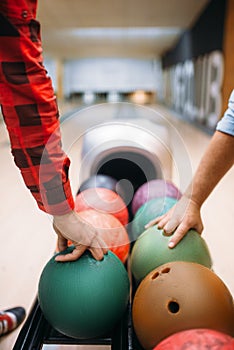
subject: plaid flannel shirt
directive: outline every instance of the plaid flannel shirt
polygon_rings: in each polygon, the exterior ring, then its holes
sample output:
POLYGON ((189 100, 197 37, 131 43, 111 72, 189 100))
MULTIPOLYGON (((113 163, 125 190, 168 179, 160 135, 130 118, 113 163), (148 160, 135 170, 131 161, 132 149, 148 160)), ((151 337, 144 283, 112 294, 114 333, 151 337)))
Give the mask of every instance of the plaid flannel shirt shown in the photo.
POLYGON ((31 192, 41 210, 53 215, 60 215, 68 213, 74 206, 68 175, 70 161, 61 148, 61 140, 58 109, 51 81, 43 65, 42 50, 40 36, 40 25, 36 18, 37 0, 0 0, 0 101, 2 112, 9 134, 14 161, 20 170, 26 185, 31 192))

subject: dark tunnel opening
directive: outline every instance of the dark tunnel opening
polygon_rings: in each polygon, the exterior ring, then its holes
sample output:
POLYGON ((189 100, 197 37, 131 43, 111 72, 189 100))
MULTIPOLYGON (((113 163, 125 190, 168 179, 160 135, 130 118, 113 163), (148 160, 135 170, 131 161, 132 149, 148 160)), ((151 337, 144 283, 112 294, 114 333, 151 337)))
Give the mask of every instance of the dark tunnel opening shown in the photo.
POLYGON ((158 176, 156 168, 148 158, 144 155, 133 152, 122 152, 116 152, 109 155, 102 159, 102 161, 98 164, 97 169, 97 174, 109 175, 117 180, 121 182, 121 187, 123 187, 123 192, 125 192, 128 199, 127 203, 130 215, 131 217, 131 201, 129 201, 129 197, 127 192, 129 191, 129 181, 132 185, 133 195, 139 187, 144 183, 150 180, 157 178, 158 176), (120 180, 128 180, 127 182, 120 180))

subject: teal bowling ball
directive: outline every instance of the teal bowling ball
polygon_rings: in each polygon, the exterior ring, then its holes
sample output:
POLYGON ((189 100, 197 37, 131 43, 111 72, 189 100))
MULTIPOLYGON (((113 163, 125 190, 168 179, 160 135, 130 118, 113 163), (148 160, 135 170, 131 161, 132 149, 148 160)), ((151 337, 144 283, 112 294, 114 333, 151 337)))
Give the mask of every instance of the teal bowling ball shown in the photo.
POLYGON ((158 197, 160 198, 155 198, 143 204, 137 211, 131 224, 131 238, 133 241, 137 239, 145 230, 145 225, 150 221, 154 219, 158 216, 160 216, 164 214, 172 207, 176 204, 177 200, 176 198, 168 197, 158 197))
POLYGON ((184 261, 197 263, 205 266, 208 268, 212 268, 212 259, 207 245, 204 239, 194 230, 189 230, 182 240, 172 249, 167 247, 171 236, 164 236, 163 230, 159 230, 156 225, 146 230, 143 234, 139 236, 133 247, 130 260, 131 271, 136 281, 139 282, 150 272, 164 263, 175 261, 184 261))
POLYGON ((45 317, 54 329, 67 336, 79 339, 89 339, 107 334, 116 326, 123 316, 126 309, 129 298, 129 291, 130 287, 128 274, 122 262, 110 251, 105 255, 102 261, 95 260, 87 250, 78 260, 71 262, 56 262, 54 257, 60 254, 64 254, 64 252, 71 252, 74 247, 70 247, 65 251, 57 254, 51 258, 45 266, 40 276, 38 292, 38 297, 40 306, 45 317))

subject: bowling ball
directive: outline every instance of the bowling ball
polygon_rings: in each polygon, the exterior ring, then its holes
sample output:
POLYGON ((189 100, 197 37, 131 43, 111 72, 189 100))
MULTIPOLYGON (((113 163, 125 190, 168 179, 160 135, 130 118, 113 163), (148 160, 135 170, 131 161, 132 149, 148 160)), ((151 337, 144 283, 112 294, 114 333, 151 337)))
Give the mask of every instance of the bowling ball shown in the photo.
POLYGON ((234 338, 228 335, 214 330, 206 329, 192 329, 173 334, 158 344, 154 349, 155 350, 209 350, 234 350, 234 338))
POLYGON ((133 220, 131 224, 131 236, 132 240, 136 240, 145 230, 145 226, 148 222, 152 220, 158 216, 160 216, 166 213, 177 201, 175 198, 169 197, 162 197, 158 198, 155 198, 147 202, 140 207, 136 213, 133 220))
POLYGON ((170 181, 166 181, 162 179, 154 179, 156 180, 151 180, 141 185, 135 193, 132 202, 132 213, 135 214, 140 207, 146 202, 154 198, 166 197, 170 197, 174 198, 178 200, 181 196, 181 193, 177 187, 170 181))
POLYGON ((138 238, 135 243, 132 250, 130 264, 131 262, 131 270, 134 277, 139 283, 148 273, 164 263, 174 261, 187 261, 199 263, 209 268, 212 266, 212 259, 207 245, 204 239, 194 230, 189 230, 182 240, 172 249, 167 247, 171 236, 165 236, 163 230, 159 230, 156 225, 148 229, 142 234, 138 238))
MULTIPOLYGON (((45 317, 52 327, 63 334, 74 338, 87 339, 107 334, 116 326, 121 319, 126 309, 129 297, 129 280, 127 271, 121 261, 110 251, 104 256, 103 260, 99 261, 95 260, 87 250, 78 260, 71 262, 56 262, 55 257, 57 254, 51 258, 45 266, 40 276, 38 292, 39 303, 45 317)), ((70 247, 58 254, 62 254, 71 252, 74 247, 70 247)))
POLYGON ((124 263, 125 263, 128 257, 130 248, 130 243, 127 231, 117 218, 112 215, 106 213, 102 213, 92 209, 88 209, 79 213, 80 218, 83 220, 99 229, 99 234, 105 242, 107 247, 124 263))
POLYGON ((75 210, 78 212, 88 209, 94 209, 98 211, 108 213, 113 215, 125 226, 128 222, 129 215, 128 210, 122 198, 118 194, 111 190, 104 188, 91 188, 86 190, 85 190, 78 194, 75 199, 75 210))
POLYGON ((231 294, 226 286, 220 278, 213 272, 203 265, 191 262, 177 261, 161 265, 148 274, 142 281, 136 291, 133 301, 132 318, 135 332, 139 341, 144 349, 151 349, 157 345, 161 341, 172 334, 189 329, 205 328, 214 330, 234 336, 234 314, 233 299, 231 294))
POLYGON ((78 194, 83 191, 90 188, 106 188, 113 191, 117 193, 123 198, 124 198, 124 193, 123 189, 117 180, 112 177, 108 175, 100 174, 96 174, 98 175, 92 175, 81 184, 79 190, 78 188, 77 194, 78 194))

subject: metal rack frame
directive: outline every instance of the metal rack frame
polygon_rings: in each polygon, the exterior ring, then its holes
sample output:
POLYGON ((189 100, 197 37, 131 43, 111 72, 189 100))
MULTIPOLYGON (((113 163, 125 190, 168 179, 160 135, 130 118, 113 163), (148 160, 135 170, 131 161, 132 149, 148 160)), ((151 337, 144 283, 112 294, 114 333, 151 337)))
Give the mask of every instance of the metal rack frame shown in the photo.
POLYGON ((85 340, 83 339, 77 339, 65 336, 54 329, 45 319, 42 312, 37 297, 31 310, 20 332, 13 348, 13 350, 38 350, 42 349, 43 345, 48 344, 78 345, 110 345, 112 350, 134 350, 132 343, 131 309, 130 302, 123 317, 114 330, 109 334, 103 337, 99 337, 85 340))

